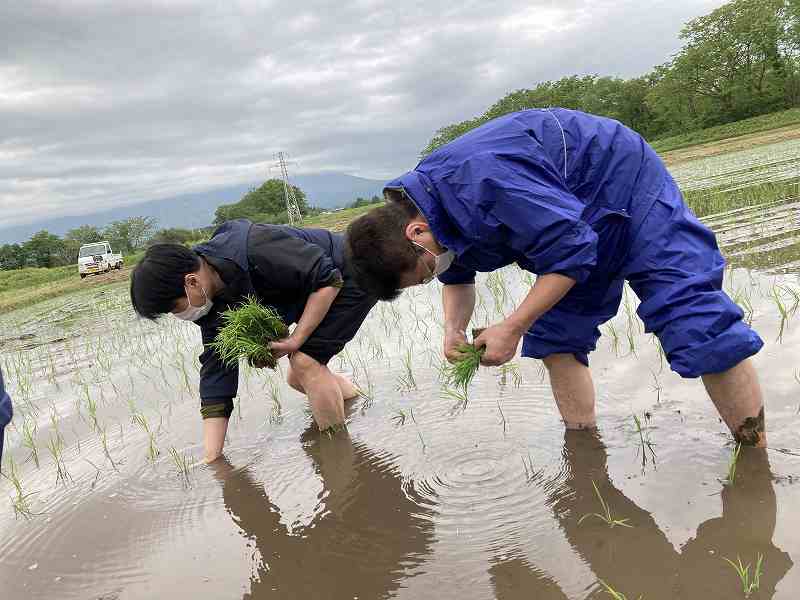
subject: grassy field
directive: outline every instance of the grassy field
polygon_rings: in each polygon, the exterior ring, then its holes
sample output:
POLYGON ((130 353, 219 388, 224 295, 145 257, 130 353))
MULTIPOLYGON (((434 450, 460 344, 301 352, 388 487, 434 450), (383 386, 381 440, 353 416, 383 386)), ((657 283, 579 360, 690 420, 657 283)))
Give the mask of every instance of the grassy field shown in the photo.
POLYGON ((800 178, 796 178, 778 182, 768 182, 733 190, 722 190, 713 188, 693 191, 683 193, 686 202, 697 216, 701 217, 726 211, 736 208, 743 208, 777 201, 786 198, 800 198, 800 178))
MULTIPOLYGON (((80 279, 77 270, 77 265, 70 265, 52 268, 31 268, 8 271, 0 271, 0 313, 69 293, 85 289, 89 286, 105 286, 127 280, 131 269, 144 256, 144 251, 124 257, 125 268, 120 271, 113 271, 107 275, 98 275, 80 279)), ((303 226, 328 229, 335 231, 343 231, 349 222, 377 205, 370 205, 353 209, 345 209, 313 216, 304 221, 303 226)), ((199 243, 199 240, 190 244, 199 243)))
POLYGON ((658 140, 652 141, 651 144, 655 150, 661 154, 691 146, 777 129, 793 125, 800 125, 800 107, 751 118, 739 121, 658 140))
POLYGON ((380 205, 379 203, 356 208, 344 209, 334 212, 321 214, 308 219, 302 224, 306 227, 330 229, 328 230, 339 232, 344 230, 350 222, 359 216, 380 205))
POLYGON ((144 253, 138 252, 124 258, 125 267, 120 271, 112 271, 108 274, 93 275, 83 279, 79 278, 77 264, 51 268, 31 268, 8 271, 0 271, 0 313, 6 312, 65 294, 85 289, 89 286, 100 286, 109 285, 127 279, 131 268, 140 260, 144 253))

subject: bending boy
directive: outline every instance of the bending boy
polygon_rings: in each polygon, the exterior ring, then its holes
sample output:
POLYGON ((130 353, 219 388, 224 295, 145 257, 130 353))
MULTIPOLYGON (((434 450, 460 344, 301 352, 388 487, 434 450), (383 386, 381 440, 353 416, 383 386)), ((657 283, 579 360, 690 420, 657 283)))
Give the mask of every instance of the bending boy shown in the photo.
POLYGON ((763 341, 743 320, 742 310, 721 290, 725 264, 712 232, 693 215, 659 157, 638 134, 615 121, 569 109, 524 110, 495 119, 445 145, 421 161, 414 170, 389 183, 384 195, 391 201, 350 223, 347 245, 362 286, 382 299, 391 299, 405 287, 425 283, 438 275, 444 286, 445 356, 456 359, 475 305, 474 272, 494 270, 513 263, 539 276, 525 299, 507 319, 485 330, 474 342, 486 348, 482 363, 497 366, 513 358, 522 339, 522 356, 544 359, 555 399, 567 428, 595 427, 595 398, 588 358, 600 335, 599 326, 616 315, 626 280, 642 301, 637 311, 648 331, 657 335, 673 370, 685 378, 701 377, 719 413, 737 440, 751 445, 765 445, 763 402, 756 372, 748 358, 760 351, 763 341))
POLYGON ((270 344, 276 358, 289 355, 288 384, 307 396, 318 428, 323 429, 344 422, 344 400, 358 395, 355 386, 343 376, 332 373, 326 365, 352 338, 376 301, 357 286, 343 255, 344 240, 342 235, 319 229, 301 229, 280 225, 255 224, 241 218, 221 225, 210 240, 191 249, 177 244, 159 244, 151 246, 133 272, 131 279, 131 300, 136 313, 152 320, 169 312, 178 318, 195 322, 201 328, 204 350, 201 355, 200 390, 206 460, 211 462, 220 456, 238 388, 238 367, 228 368, 209 346, 222 324, 221 313, 252 294, 278 310, 286 324, 297 323, 289 338, 270 344))

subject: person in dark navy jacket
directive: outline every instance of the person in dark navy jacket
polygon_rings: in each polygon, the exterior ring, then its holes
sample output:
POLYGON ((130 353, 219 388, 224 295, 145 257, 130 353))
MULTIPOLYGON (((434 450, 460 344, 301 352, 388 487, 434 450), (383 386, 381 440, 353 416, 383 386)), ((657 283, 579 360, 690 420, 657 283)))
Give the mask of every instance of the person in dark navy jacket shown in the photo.
POLYGON ((4 428, 11 421, 13 414, 13 409, 11 399, 6 392, 3 377, 2 370, 0 370, 0 464, 2 464, 2 459, 4 440, 4 428))
POLYGON ((355 386, 343 376, 331 372, 326 365, 352 338, 377 300, 358 287, 343 253, 343 235, 320 229, 303 229, 280 225, 254 224, 244 218, 224 223, 216 230, 210 240, 191 249, 178 244, 158 244, 151 246, 133 272, 131 279, 131 302, 140 316, 153 320, 168 312, 181 319, 193 321, 201 328, 204 350, 201 356, 200 391, 206 461, 211 462, 220 456, 238 388, 238 367, 227 367, 210 346, 222 324, 221 314, 252 294, 276 309, 287 324, 297 323, 289 337, 270 344, 274 356, 289 356, 288 384, 306 394, 316 423, 323 430, 344 421, 344 400, 359 395, 355 386))
POLYGON ((361 286, 380 298, 391 299, 405 287, 427 282, 437 275, 444 286, 445 356, 456 359, 475 305, 475 271, 491 271, 512 263, 539 276, 525 299, 507 319, 485 330, 475 341, 486 348, 482 363, 497 366, 513 358, 522 339, 522 356, 544 359, 559 410, 568 428, 595 427, 595 396, 587 359, 600 335, 599 326, 617 313, 626 280, 642 301, 638 311, 648 331, 656 333, 673 370, 685 378, 700 377, 724 421, 738 440, 752 445, 765 445, 763 402, 757 375, 748 358, 757 353, 764 343, 744 321, 741 309, 721 290, 725 263, 712 232, 700 223, 686 206, 678 188, 658 156, 638 134, 614 120, 565 109, 532 109, 506 115, 476 128, 424 158, 415 169, 388 183, 384 192, 389 202, 354 221, 348 228, 348 251, 361 286))

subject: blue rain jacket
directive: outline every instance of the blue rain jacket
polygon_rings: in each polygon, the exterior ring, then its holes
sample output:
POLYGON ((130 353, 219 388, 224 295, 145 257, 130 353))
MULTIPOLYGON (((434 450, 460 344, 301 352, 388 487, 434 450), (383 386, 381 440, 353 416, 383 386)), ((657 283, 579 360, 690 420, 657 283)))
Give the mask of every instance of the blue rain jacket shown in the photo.
POLYGON ((444 284, 472 283, 476 271, 491 271, 514 262, 535 274, 560 273, 579 282, 556 306, 541 317, 525 335, 523 356, 542 358, 557 352, 569 352, 586 365, 600 335, 599 325, 617 314, 625 278, 642 300, 638 310, 648 332, 656 332, 672 368, 685 378, 724 371, 757 352, 764 343, 742 320, 742 310, 721 290, 725 263, 712 232, 693 216, 661 160, 639 135, 616 121, 566 109, 523 110, 494 120, 462 136, 421 161, 414 170, 387 184, 388 188, 403 189, 425 215, 437 241, 457 254, 453 266, 439 277, 444 284))
POLYGON ((664 184, 667 172, 659 157, 638 134, 614 120, 565 109, 531 109, 500 117, 458 138, 422 160, 414 170, 386 184, 389 189, 404 189, 425 216, 437 241, 457 255, 453 266, 439 279, 446 284, 473 282, 475 271, 491 271, 515 262, 521 267, 539 275, 557 272, 583 283, 598 264, 598 254, 608 256, 622 251, 623 236, 608 235, 599 240, 597 231, 615 223, 640 224, 664 184))
POLYGON ((13 415, 13 409, 11 399, 5 390, 2 372, 0 369, 0 462, 2 459, 4 432, 4 428, 10 421, 13 415))

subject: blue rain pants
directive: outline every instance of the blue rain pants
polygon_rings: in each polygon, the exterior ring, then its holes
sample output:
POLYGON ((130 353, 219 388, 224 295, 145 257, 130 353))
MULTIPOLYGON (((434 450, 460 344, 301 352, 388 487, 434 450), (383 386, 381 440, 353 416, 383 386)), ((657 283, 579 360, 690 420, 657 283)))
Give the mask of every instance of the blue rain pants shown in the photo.
POLYGON ((572 353, 579 361, 588 366, 588 354, 595 349, 600 335, 599 326, 615 316, 620 306, 624 281, 628 282, 641 301, 637 313, 644 323, 646 331, 657 335, 672 369, 686 379, 725 371, 758 352, 764 342, 743 320, 743 312, 722 289, 725 262, 719 250, 714 234, 696 218, 686 205, 675 182, 667 175, 664 186, 654 202, 644 214, 633 213, 630 219, 605 218, 592 223, 592 227, 605 242, 597 257, 598 264, 587 280, 578 284, 554 307, 539 319, 524 336, 522 356, 543 358, 556 353, 572 353))

